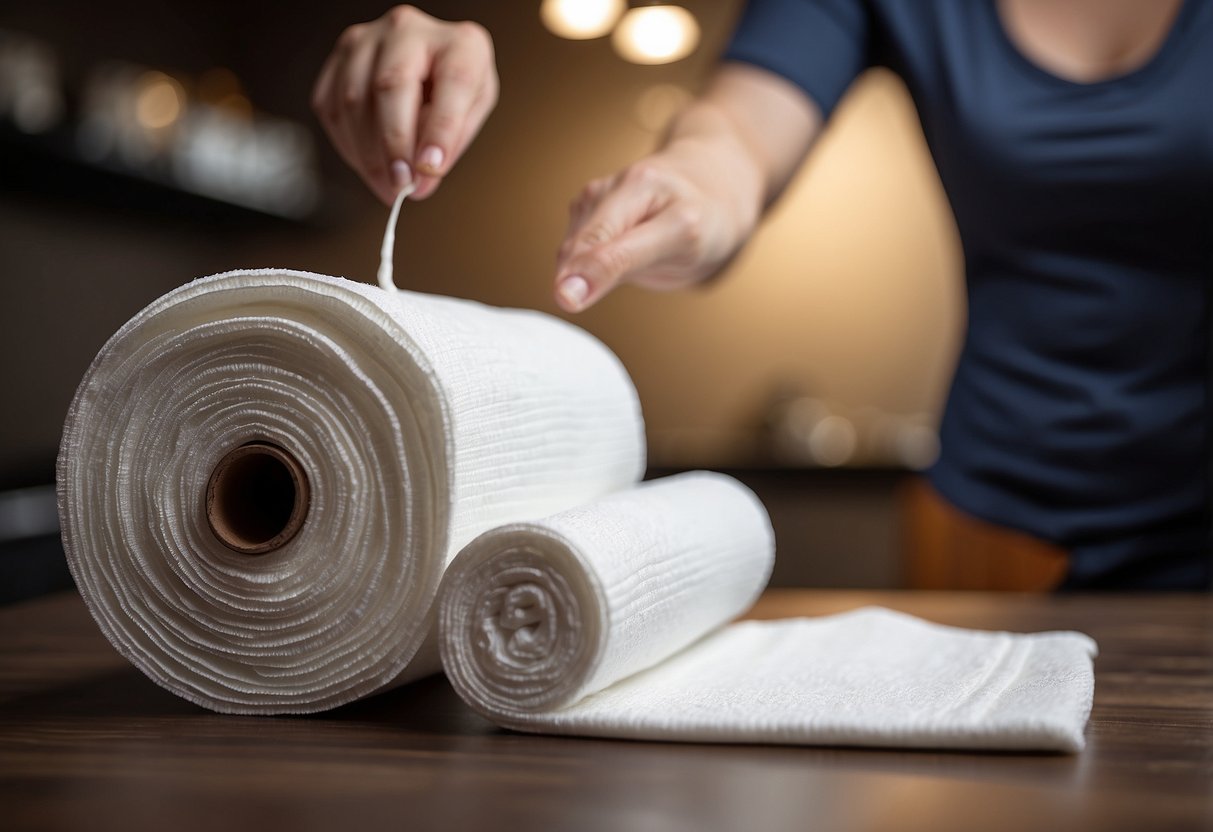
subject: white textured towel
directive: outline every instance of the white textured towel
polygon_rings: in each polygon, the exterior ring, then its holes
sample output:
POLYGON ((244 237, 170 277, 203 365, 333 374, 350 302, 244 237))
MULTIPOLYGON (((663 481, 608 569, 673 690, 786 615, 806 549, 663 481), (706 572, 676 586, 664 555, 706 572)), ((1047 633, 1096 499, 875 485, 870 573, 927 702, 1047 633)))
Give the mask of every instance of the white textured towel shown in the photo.
POLYGON ((584 331, 548 315, 375 287, 308 273, 264 270, 215 275, 175 290, 143 310, 108 341, 83 379, 67 418, 59 459, 60 515, 69 565, 90 610, 111 642, 152 679, 194 702, 219 711, 243 713, 309 712, 329 708, 437 668, 435 650, 423 650, 441 572, 458 548, 488 527, 581 504, 636 482, 644 470, 643 429, 635 389, 614 355, 584 331), (268 442, 293 454, 310 482, 310 506, 301 530, 282 547, 252 557, 223 546, 205 519, 207 482, 225 454, 249 442, 268 442))
POLYGON ((773 542, 766 514, 749 490, 725 476, 700 473, 650 483, 547 518, 488 531, 469 544, 450 565, 440 592, 440 644, 444 667, 457 691, 472 707, 502 726, 525 731, 687 741, 797 743, 953 748, 1080 750, 1092 700, 1094 641, 1079 633, 1010 634, 949 628, 875 607, 822 618, 724 624, 746 609, 764 585, 773 559, 773 542))

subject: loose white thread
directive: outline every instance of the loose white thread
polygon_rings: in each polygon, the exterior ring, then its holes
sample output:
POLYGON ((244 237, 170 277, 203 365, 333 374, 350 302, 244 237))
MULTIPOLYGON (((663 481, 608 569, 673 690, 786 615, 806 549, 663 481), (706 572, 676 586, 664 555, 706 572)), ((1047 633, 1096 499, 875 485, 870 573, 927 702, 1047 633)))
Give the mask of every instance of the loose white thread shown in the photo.
POLYGON ((403 202, 415 189, 415 185, 411 183, 400 190, 392 206, 382 244, 380 262, 377 277, 379 286, 386 291, 396 291, 393 275, 393 258, 395 238, 395 229, 400 209, 403 202))

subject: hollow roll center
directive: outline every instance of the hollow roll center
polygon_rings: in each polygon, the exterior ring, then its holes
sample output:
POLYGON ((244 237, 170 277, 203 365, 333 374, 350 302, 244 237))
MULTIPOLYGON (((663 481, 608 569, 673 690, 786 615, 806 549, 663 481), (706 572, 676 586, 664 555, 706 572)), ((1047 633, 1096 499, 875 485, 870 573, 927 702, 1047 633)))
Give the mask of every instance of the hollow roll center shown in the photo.
POLYGON ((209 479, 206 496, 206 518, 211 531, 228 549, 247 554, 262 554, 280 548, 296 535, 305 521, 310 503, 310 490, 306 473, 295 457, 280 446, 264 442, 253 442, 235 448, 220 459, 209 479))

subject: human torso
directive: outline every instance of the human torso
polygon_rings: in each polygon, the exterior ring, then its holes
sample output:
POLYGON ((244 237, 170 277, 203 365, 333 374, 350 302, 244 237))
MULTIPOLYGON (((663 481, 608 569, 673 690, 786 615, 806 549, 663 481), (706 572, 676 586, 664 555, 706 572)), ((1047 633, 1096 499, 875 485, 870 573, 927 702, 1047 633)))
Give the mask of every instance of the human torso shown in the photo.
MULTIPOLYGON (((962 508, 1062 543, 1076 552, 1076 570, 1115 571, 1161 547, 1169 552, 1206 547, 1209 449, 1206 414, 1209 301, 1213 246, 1213 2, 1156 3, 1134 33, 1121 17, 1104 21, 1090 0, 1064 0, 1042 10, 1041 0, 902 2, 872 2, 872 55, 902 75, 913 96, 955 214, 964 249, 969 299, 968 329, 942 426, 943 454, 931 477, 939 489, 962 508), (1077 14, 1066 26, 1045 18, 1077 14)), ((1105 9, 1123 13, 1122 0, 1108 0, 1105 9)))

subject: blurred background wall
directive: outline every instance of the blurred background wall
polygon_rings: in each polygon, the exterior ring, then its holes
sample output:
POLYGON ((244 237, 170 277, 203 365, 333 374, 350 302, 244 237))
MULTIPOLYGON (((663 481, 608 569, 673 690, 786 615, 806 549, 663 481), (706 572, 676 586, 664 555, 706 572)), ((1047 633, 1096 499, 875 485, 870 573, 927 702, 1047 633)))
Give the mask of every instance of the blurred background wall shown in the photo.
MULTIPOLYGON (((370 2, 276 4, 226 0, 45 0, 0 8, 0 31, 35 39, 52 52, 66 92, 62 124, 41 134, 0 123, 0 260, 5 276, 0 323, 0 490, 50 484, 61 423, 75 385, 104 340, 145 303, 194 277, 234 268, 280 266, 373 280, 386 213, 330 150, 307 106, 311 83, 343 27, 381 15, 389 6, 370 2), (72 141, 89 76, 115 60, 168 73, 188 95, 219 67, 234 75, 255 111, 297 122, 310 133, 320 180, 315 208, 291 220, 189 194, 81 158, 72 141)), ((704 290, 662 296, 627 287, 576 320, 608 343, 632 372, 646 410, 654 474, 690 467, 722 467, 754 485, 772 509, 781 547, 776 582, 833 586, 891 586, 900 583, 895 492, 908 467, 924 463, 921 441, 910 454, 871 438, 890 426, 920 440, 935 425, 963 322, 959 251, 950 215, 905 90, 889 73, 874 70, 856 84, 808 162, 755 238, 723 278, 704 290), (796 446, 814 435, 825 455, 796 446)), ((436 17, 479 20, 494 36, 501 79, 501 101, 478 140, 433 199, 403 209, 397 245, 397 283, 410 288, 556 312, 551 296, 552 267, 570 199, 587 179, 617 170, 653 147, 673 106, 701 85, 740 10, 740 2, 683 2, 702 26, 702 44, 688 59, 658 67, 623 62, 606 40, 570 41, 551 35, 540 22, 537 1, 476 2, 421 2, 436 17)))

